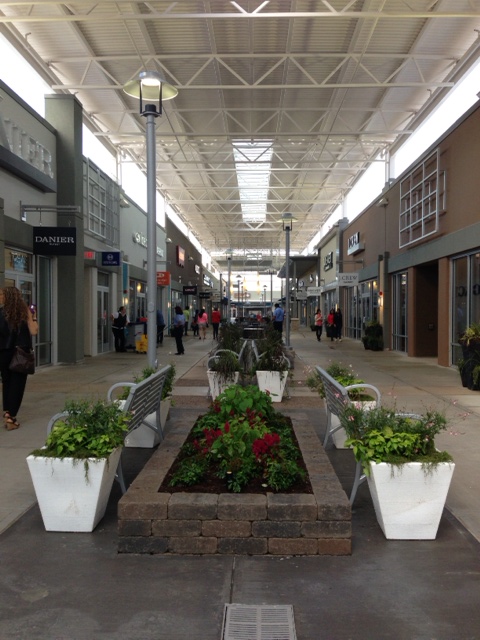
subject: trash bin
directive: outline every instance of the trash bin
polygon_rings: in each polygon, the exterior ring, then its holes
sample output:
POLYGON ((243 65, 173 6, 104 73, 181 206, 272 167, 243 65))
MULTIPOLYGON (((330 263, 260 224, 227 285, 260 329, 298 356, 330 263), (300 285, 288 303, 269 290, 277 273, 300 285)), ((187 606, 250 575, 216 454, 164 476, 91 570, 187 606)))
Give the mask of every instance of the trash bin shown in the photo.
POLYGON ((291 331, 298 331, 299 329, 299 318, 291 318, 291 323, 290 327, 291 331))

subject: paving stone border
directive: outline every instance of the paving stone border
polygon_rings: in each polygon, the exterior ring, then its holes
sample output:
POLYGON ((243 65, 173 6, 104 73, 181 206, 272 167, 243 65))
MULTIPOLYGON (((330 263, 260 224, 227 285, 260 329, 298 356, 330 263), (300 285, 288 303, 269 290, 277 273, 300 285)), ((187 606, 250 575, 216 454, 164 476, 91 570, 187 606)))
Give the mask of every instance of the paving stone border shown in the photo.
POLYGON ((351 555, 351 509, 348 499, 306 414, 297 412, 292 420, 297 439, 310 477, 313 494, 255 494, 159 493, 158 489, 198 415, 192 411, 185 411, 158 449, 118 503, 118 552, 123 553, 174 554, 302 555, 351 555))

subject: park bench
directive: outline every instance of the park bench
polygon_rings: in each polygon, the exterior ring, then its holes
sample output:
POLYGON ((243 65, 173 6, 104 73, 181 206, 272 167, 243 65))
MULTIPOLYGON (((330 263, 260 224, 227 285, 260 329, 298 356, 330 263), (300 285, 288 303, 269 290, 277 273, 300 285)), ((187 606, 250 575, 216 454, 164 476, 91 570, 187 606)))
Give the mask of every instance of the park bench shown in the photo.
MULTIPOLYGON (((333 424, 333 416, 339 418, 346 406, 356 402, 350 398, 349 391, 356 390, 369 393, 369 395, 373 395, 377 406, 381 405, 381 393, 375 386, 365 383, 344 386, 331 376, 320 366, 316 366, 316 371, 322 381, 325 395, 325 404, 327 419, 326 431, 323 443, 325 449, 332 434, 341 429, 341 424, 333 424)), ((350 497, 350 504, 353 504, 359 486, 365 479, 362 469, 361 463, 357 461, 356 465, 354 481, 350 497)))
MULTIPOLYGON (((115 403, 115 390, 130 387, 129 394, 122 407, 123 412, 128 416, 126 436, 143 425, 154 431, 158 436, 163 441, 163 432, 160 419, 160 405, 162 397, 163 386, 171 365, 166 365, 155 373, 139 383, 125 382, 114 383, 107 392, 107 400, 115 403)), ((122 469, 121 457, 117 468, 116 479, 120 485, 123 494, 127 492, 122 469)), ((57 421, 67 416, 69 412, 60 412, 51 418, 47 426, 47 436, 57 421)))

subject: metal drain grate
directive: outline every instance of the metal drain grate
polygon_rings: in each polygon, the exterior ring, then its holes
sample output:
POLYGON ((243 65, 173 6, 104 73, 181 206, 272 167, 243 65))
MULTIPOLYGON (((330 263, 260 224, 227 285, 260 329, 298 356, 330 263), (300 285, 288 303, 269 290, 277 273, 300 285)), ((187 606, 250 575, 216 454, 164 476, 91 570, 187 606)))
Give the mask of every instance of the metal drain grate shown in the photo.
POLYGON ((296 640, 293 611, 293 605, 258 605, 226 604, 225 607, 222 640, 296 640))

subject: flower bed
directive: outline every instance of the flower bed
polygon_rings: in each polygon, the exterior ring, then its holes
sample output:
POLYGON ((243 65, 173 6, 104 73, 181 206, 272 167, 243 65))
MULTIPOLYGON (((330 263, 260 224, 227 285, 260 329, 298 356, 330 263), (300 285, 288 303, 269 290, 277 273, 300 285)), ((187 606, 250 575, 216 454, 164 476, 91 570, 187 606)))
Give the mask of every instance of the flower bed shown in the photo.
POLYGON ((119 553, 175 554, 312 555, 349 555, 351 551, 351 511, 349 502, 306 414, 298 413, 292 421, 293 427, 311 483, 312 493, 275 493, 268 491, 264 494, 222 492, 218 493, 201 493, 185 491, 173 493, 159 491, 181 447, 187 438, 197 417, 195 410, 183 410, 162 444, 119 502, 119 553))

